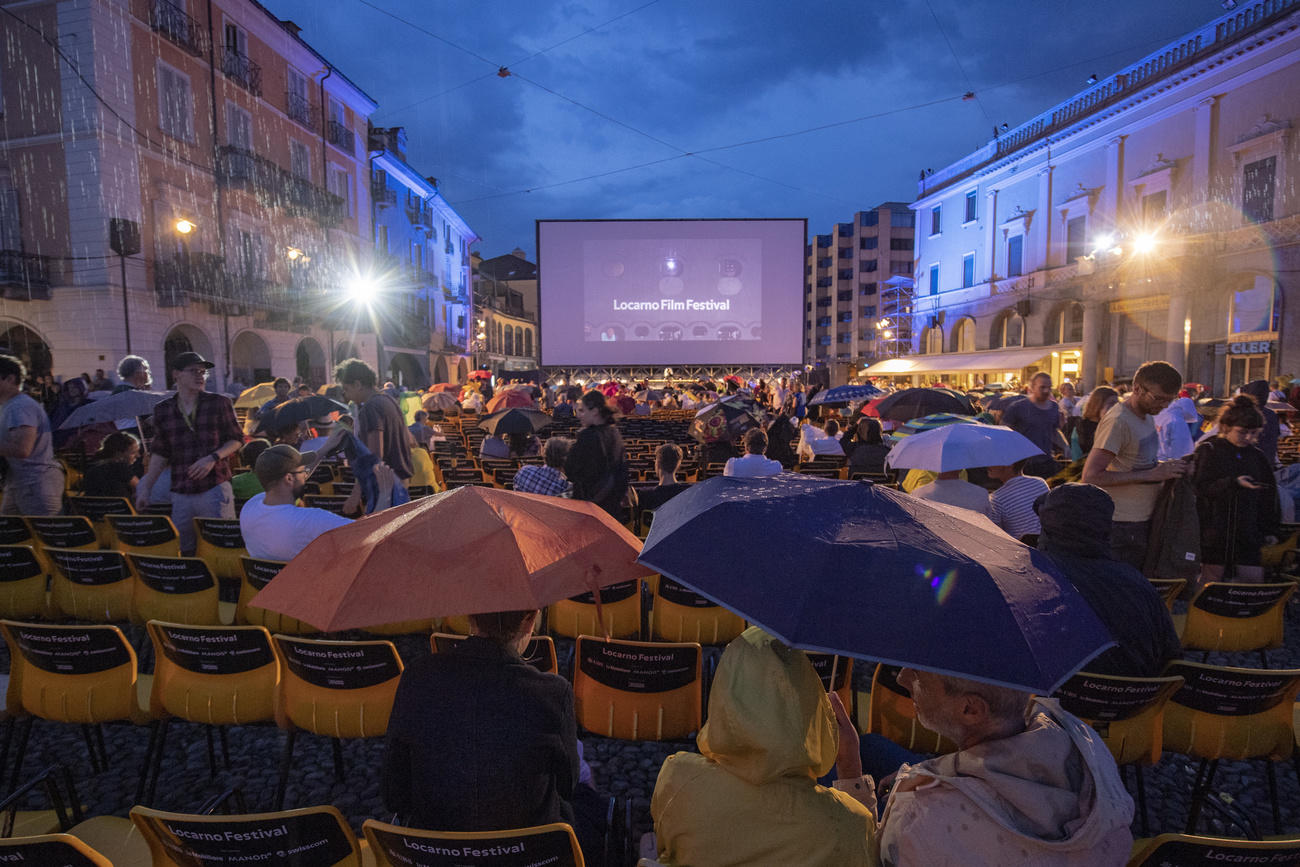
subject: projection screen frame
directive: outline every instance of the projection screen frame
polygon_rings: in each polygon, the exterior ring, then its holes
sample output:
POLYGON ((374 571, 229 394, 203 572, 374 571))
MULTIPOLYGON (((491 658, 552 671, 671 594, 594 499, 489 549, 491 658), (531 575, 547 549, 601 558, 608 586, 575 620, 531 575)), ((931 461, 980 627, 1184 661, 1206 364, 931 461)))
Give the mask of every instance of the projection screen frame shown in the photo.
MULTIPOLYGON (((535 219, 535 248, 537 252, 538 285, 537 340, 538 363, 540 368, 599 367, 655 367, 663 364, 695 366, 736 367, 764 367, 802 365, 804 360, 805 274, 808 219, 804 217, 714 217, 710 218, 611 218, 535 219), (798 337, 795 357, 785 360, 764 360, 738 359, 723 361, 707 361, 690 359, 667 361, 661 359, 629 361, 590 360, 579 362, 547 362, 545 347, 547 343, 543 323, 545 270, 542 260, 541 230, 543 224, 597 223, 602 224, 642 223, 798 223, 802 225, 802 245, 799 252, 798 337)), ((646 348, 663 345, 663 341, 637 341, 646 343, 646 348)), ((736 341, 737 346, 751 341, 736 341)), ((718 341, 708 341, 708 345, 715 345, 718 341)), ((763 312, 764 320, 770 314, 763 312)))

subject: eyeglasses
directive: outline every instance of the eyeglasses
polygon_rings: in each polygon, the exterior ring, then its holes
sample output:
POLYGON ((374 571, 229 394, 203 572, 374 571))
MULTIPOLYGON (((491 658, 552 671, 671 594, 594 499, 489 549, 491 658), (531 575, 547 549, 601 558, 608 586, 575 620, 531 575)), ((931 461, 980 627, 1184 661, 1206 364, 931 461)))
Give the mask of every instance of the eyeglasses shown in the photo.
POLYGON ((295 475, 301 474, 310 476, 310 470, 305 467, 299 467, 292 470, 292 474, 295 475))
POLYGON ((210 374, 210 369, 196 366, 183 369, 181 372, 199 376, 206 377, 210 374))

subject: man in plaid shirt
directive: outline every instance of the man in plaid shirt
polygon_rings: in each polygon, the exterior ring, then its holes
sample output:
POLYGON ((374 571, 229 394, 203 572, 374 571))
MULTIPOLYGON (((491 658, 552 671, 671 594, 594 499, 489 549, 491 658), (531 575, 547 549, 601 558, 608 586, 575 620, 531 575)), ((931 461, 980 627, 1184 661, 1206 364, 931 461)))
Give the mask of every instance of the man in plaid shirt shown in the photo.
POLYGON ((571 496, 571 483, 563 476, 562 469, 573 440, 561 437, 552 437, 547 440, 543 454, 544 466, 524 465, 516 474, 513 481, 513 489, 518 492, 567 497, 571 496))
POLYGON ((171 466, 171 487, 172 519, 177 529, 182 555, 193 555, 197 543, 192 517, 235 518, 228 459, 242 448, 243 438, 231 400, 227 397, 205 391, 206 379, 214 365, 193 351, 177 355, 171 365, 177 390, 175 395, 158 403, 152 414, 155 430, 147 473, 136 488, 136 507, 143 512, 149 503, 151 490, 165 466, 171 466))

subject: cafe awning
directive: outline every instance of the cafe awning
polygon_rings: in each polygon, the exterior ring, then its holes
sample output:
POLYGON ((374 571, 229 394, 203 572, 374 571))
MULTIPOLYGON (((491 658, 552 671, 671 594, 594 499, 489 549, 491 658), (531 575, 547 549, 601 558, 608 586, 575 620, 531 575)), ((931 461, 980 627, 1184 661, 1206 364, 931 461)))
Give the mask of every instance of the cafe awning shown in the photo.
POLYGON ((1047 358, 1054 352, 1066 352, 1080 349, 1080 343, 1045 347, 1006 349, 967 353, 947 353, 888 359, 872 364, 863 373, 868 376, 906 375, 916 373, 996 372, 1022 370, 1047 358))

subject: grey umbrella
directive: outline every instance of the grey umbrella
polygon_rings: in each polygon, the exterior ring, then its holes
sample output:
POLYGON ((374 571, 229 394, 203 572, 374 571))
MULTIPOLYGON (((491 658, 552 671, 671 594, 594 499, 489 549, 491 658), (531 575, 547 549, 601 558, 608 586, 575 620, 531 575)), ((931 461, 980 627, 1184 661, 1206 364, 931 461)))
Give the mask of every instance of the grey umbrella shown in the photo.
POLYGON ((151 416, 155 405, 167 397, 171 396, 171 392, 152 392, 132 389, 119 392, 78 406, 64 421, 58 429, 69 429, 94 424, 109 423, 127 419, 151 416))

